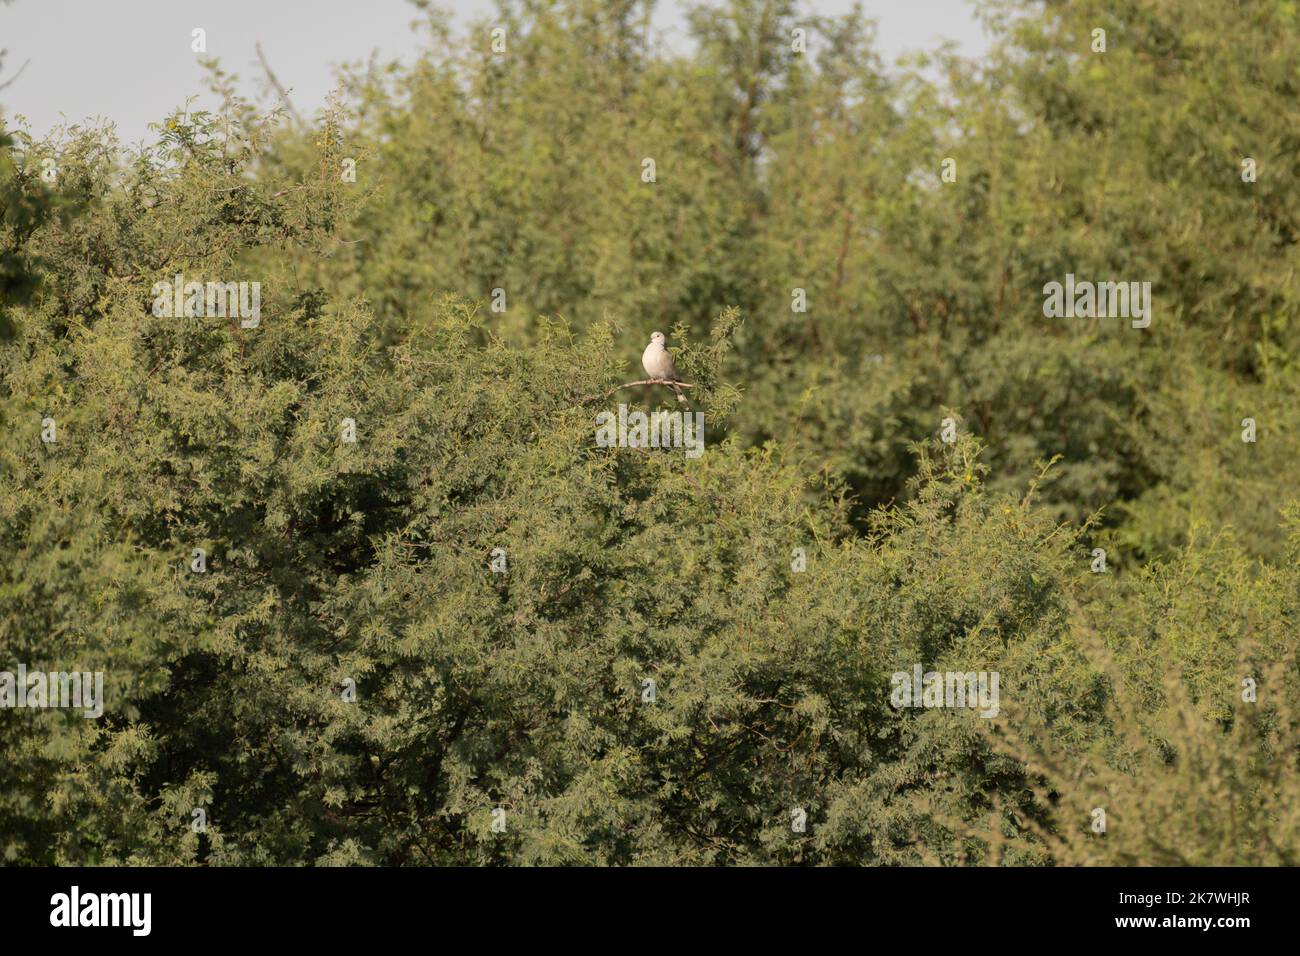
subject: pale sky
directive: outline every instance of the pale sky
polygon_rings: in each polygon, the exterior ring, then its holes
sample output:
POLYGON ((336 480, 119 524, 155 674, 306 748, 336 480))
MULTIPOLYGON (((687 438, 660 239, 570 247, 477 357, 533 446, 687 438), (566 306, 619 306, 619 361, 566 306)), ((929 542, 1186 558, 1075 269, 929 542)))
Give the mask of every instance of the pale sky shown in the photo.
MULTIPOLYGON (((270 64, 301 114, 312 115, 325 101, 338 63, 364 59, 376 50, 382 59, 410 59, 423 37, 410 29, 420 14, 404 0, 16 0, 0 7, 0 48, 7 50, 0 82, 7 82, 26 63, 22 74, 0 94, 0 110, 9 122, 24 115, 37 138, 59 125, 101 117, 113 120, 126 144, 153 138, 146 129, 196 94, 204 94, 203 73, 191 48, 191 30, 201 26, 207 33, 207 55, 219 57, 224 69, 239 75, 241 91, 252 96, 262 75, 254 47, 259 40, 270 64)), ((989 41, 975 20, 969 0, 861 0, 865 13, 878 21, 878 49, 889 63, 902 53, 934 47, 943 40, 954 40, 963 56, 982 56, 989 41)), ((654 23, 672 39, 684 33, 681 0, 659 0, 654 23)), ((443 0, 437 5, 452 10, 458 27, 492 11, 492 0, 443 0)), ((853 0, 816 0, 809 6, 828 14, 848 12, 853 0)))

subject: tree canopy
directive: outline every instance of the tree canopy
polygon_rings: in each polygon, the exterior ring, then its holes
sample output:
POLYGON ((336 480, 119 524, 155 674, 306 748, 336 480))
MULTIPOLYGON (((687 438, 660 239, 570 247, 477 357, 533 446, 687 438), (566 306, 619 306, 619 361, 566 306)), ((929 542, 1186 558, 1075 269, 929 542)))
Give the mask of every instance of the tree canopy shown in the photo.
POLYGON ((176 110, 145 149, 124 151, 109 128, 78 125, 44 141, 10 128, 0 153, 0 669, 103 671, 106 712, 0 710, 0 859, 13 864, 1296 864, 1300 850, 1300 503, 1292 413, 1300 385, 1300 39, 1295 2, 983 0, 994 51, 977 63, 942 49, 902 68, 883 65, 863 16, 823 17, 789 0, 721 0, 691 11, 689 51, 656 42, 643 0, 511 0, 463 32, 430 8, 419 61, 345 69, 338 98, 308 122, 245 102, 218 63, 210 69, 220 111, 176 110), (603 409, 676 410, 668 388, 638 385, 641 349, 661 329, 705 424, 705 451, 598 445, 593 417, 603 409), (1151 322, 1044 316, 1044 285, 1066 279, 1151 283, 1151 322), (892 704, 890 681, 914 669, 1000 675, 1001 713, 892 704), (257 283, 259 314, 158 314, 158 286, 257 283))

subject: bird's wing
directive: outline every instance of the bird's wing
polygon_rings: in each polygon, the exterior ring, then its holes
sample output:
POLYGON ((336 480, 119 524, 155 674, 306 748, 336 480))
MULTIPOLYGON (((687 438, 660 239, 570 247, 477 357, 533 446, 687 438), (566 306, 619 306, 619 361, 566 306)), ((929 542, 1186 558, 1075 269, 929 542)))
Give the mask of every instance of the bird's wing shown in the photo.
POLYGON ((664 360, 663 366, 665 373, 662 378, 673 380, 678 380, 678 375, 677 368, 673 356, 668 351, 663 352, 664 360))

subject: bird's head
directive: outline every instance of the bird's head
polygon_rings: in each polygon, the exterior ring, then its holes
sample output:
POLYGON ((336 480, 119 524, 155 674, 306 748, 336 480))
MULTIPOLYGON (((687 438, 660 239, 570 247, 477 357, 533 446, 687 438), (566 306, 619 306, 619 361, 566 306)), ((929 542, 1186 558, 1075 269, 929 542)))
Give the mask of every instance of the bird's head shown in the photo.
POLYGON ((665 338, 662 332, 656 331, 651 334, 651 344, 658 344, 662 346, 665 342, 665 338))

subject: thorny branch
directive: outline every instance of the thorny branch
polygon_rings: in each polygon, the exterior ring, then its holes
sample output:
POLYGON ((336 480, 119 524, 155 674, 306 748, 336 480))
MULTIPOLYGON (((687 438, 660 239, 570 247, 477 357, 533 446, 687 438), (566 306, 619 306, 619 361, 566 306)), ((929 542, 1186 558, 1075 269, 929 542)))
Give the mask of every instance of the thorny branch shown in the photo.
POLYGON ((601 395, 590 396, 580 399, 581 403, 607 398, 619 390, 636 386, 656 384, 672 387, 689 388, 696 387, 694 384, 664 379, 646 379, 618 385, 601 395))

